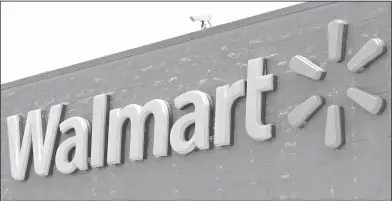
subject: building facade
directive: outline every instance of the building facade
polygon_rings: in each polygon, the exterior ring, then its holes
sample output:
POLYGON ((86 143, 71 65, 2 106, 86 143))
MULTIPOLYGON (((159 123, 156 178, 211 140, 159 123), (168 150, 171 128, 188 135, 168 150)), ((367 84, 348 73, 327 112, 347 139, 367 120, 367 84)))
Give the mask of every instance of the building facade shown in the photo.
POLYGON ((305 3, 181 36, 149 45, 1 85, 1 200, 36 200, 183 199, 238 199, 242 200, 287 199, 336 199, 387 200, 391 198, 391 2, 325 2, 321 3, 305 3))

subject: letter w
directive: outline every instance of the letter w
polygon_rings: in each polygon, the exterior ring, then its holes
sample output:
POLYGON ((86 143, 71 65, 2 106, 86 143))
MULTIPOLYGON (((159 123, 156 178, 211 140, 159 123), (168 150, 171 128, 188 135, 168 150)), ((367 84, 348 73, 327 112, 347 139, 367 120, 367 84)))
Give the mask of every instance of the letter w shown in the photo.
POLYGON ((28 161, 30 156, 31 144, 33 144, 33 155, 35 172, 42 177, 48 175, 55 140, 58 132, 58 128, 63 106, 63 104, 59 104, 51 107, 48 120, 44 144, 43 141, 43 129, 41 111, 40 109, 28 112, 22 143, 20 143, 21 137, 21 132, 22 124, 21 126, 22 117, 18 115, 11 116, 7 118, 10 160, 12 177, 16 180, 24 180, 28 161))

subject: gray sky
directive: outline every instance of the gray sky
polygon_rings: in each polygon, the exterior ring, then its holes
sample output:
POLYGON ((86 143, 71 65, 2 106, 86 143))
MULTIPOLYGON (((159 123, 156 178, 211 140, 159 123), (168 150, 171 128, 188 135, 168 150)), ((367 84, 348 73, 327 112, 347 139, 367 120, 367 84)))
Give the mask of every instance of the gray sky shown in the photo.
POLYGON ((193 15, 212 15, 212 26, 218 25, 294 5, 300 2, 113 2, 13 2, 1 2, 1 84, 33 75, 53 70, 126 50, 200 30, 200 23, 191 21, 189 17, 193 15))

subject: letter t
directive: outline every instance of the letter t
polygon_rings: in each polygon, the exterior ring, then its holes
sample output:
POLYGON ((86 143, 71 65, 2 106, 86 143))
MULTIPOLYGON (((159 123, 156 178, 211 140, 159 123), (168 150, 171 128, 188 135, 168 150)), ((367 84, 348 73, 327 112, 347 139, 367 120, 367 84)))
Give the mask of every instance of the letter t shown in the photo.
POLYGON ((273 137, 274 125, 269 124, 264 126, 265 108, 265 92, 274 90, 275 86, 276 76, 272 74, 266 76, 266 60, 263 58, 257 58, 248 61, 247 78, 247 84, 246 107, 246 116, 245 123, 247 132, 249 136, 256 140, 260 141, 264 141, 269 139, 273 137))

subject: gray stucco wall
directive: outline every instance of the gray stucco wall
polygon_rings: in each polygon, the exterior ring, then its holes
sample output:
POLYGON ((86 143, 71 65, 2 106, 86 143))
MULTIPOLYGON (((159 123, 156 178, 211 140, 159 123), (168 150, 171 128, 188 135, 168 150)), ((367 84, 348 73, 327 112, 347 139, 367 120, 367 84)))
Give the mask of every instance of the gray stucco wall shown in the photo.
MULTIPOLYGON (((66 68, 3 85, 1 91, 1 199, 30 200, 114 199, 321 199, 391 199, 391 108, 391 2, 341 2, 336 3, 307 3, 183 36, 66 68), (247 61, 257 57, 268 57, 268 73, 278 75, 277 90, 267 94, 267 104, 266 121, 276 125, 276 138, 271 141, 261 143, 253 140, 247 135, 244 125, 245 117, 245 97, 236 104, 233 118, 234 126, 234 146, 194 152, 188 155, 180 155, 172 152, 171 156, 158 159, 152 156, 152 142, 153 132, 148 132, 148 142, 147 159, 141 162, 131 162, 127 160, 121 166, 112 166, 64 175, 53 168, 53 174, 45 178, 37 176, 32 164, 28 180, 22 182, 13 180, 10 171, 6 117, 20 113, 26 116, 28 111, 41 108, 48 112, 51 105, 67 102, 65 119, 74 116, 86 117, 91 123, 92 109, 92 97, 102 93, 110 93, 110 109, 123 107, 132 103, 143 105, 150 100, 157 98, 166 100, 173 105, 173 99, 184 92, 196 89, 207 93, 215 100, 215 88, 246 78, 247 61), (344 107, 346 143, 342 150, 334 150, 324 146, 324 132, 327 106, 337 104, 344 107), (346 59, 341 63, 327 61, 326 29, 328 22, 335 19, 345 20, 348 24, 346 59), (349 60, 372 37, 378 37, 386 42, 388 51, 369 66, 366 70, 359 74, 348 72, 346 65, 349 60), (287 113, 314 93, 326 97, 326 103, 303 129, 294 129, 287 123, 287 113), (345 92, 351 85, 382 97, 386 100, 386 109, 382 114, 375 116, 368 113, 350 100, 345 92), (305 56, 328 72, 324 81, 314 82, 289 70, 288 61, 294 55, 305 56)), ((192 107, 181 112, 173 107, 174 120, 190 111, 192 107)), ((130 146, 126 146, 125 155, 127 159, 130 146)), ((127 132, 125 144, 129 144, 129 132, 127 132)), ((60 142, 66 139, 67 135, 60 135, 60 142)))

